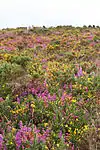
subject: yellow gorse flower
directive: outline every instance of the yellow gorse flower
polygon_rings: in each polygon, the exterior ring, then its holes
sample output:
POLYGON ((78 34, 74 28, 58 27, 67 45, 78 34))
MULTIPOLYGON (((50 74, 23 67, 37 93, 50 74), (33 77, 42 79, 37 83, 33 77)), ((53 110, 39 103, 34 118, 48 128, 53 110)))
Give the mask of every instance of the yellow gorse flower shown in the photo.
POLYGON ((25 108, 21 108, 16 110, 11 110, 10 112, 13 114, 23 114, 25 112, 25 108))
POLYGON ((88 125, 84 125, 84 130, 83 128, 84 131, 88 130, 88 125))
POLYGON ((50 45, 48 45, 47 48, 47 50, 54 50, 54 46, 50 45))
POLYGON ((30 107, 35 108, 35 105, 33 104, 30 105, 32 106, 30 107))
POLYGON ((48 125, 48 123, 44 123, 44 127, 47 127, 48 125))
POLYGON ((14 128, 12 128, 12 133, 15 133, 16 129, 14 128))
POLYGON ((74 103, 77 101, 74 99, 71 101, 74 103))
POLYGON ((73 124, 72 120, 70 123, 71 124, 73 124))
POLYGON ((9 59, 10 54, 7 54, 7 53, 3 55, 4 59, 7 60, 9 59))
POLYGON ((14 143, 11 141, 10 144, 11 145, 14 143))
POLYGON ((92 95, 89 91, 88 96, 90 99, 92 96, 92 95))
POLYGON ((67 123, 65 126, 66 127, 68 127, 67 123))
POLYGON ((77 131, 77 129, 74 130, 74 135, 76 135, 77 131))
POLYGON ((48 150, 48 148, 49 147, 45 146, 45 150, 48 150))
POLYGON ((57 144, 57 148, 58 147, 61 145, 57 144))
POLYGON ((4 54, 4 58, 7 58, 8 56, 8 54, 4 54))

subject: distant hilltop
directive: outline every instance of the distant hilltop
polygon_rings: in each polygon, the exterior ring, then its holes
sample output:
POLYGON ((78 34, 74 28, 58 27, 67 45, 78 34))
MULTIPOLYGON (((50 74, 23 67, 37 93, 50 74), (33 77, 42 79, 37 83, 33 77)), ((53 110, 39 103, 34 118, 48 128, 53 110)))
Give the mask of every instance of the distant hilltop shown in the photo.
POLYGON ((44 24, 41 28, 41 26, 35 26, 31 25, 33 26, 24 27, 23 25, 23 27, 11 28, 6 27, 8 28, 3 28, 0 30, 12 30, 16 29, 20 30, 18 29, 27 30, 39 29, 43 29, 54 28, 67 28, 65 29, 74 28, 100 28, 100 26, 98 25, 87 25, 89 26, 85 25, 81 26, 75 26, 77 27, 70 25, 61 25, 57 26, 53 27, 55 26, 46 27, 44 24))

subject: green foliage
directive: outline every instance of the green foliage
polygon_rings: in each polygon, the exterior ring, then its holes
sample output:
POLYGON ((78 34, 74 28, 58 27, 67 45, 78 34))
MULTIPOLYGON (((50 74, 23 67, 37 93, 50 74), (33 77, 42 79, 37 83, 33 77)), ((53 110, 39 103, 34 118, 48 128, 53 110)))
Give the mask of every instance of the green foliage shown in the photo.
POLYGON ((15 63, 22 66, 23 67, 25 67, 30 60, 31 62, 31 58, 27 56, 12 56, 10 60, 11 63, 15 63))
POLYGON ((1 82, 5 82, 10 81, 17 78, 17 77, 22 75, 24 72, 24 71, 21 67, 21 66, 15 63, 9 63, 11 62, 7 63, 9 62, 5 62, 1 64, 0 67, 0 74, 1 82))

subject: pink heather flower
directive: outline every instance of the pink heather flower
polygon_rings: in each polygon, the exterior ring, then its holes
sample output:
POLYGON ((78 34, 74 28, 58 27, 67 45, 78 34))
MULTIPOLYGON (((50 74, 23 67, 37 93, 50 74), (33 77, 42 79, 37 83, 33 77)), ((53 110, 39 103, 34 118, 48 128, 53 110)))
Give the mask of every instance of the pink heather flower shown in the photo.
POLYGON ((37 39, 37 43, 38 43, 42 44, 42 40, 39 36, 37 39))
POLYGON ((44 64, 42 68, 45 69, 48 67, 45 65, 44 64))
POLYGON ((71 84, 70 82, 69 87, 72 92, 72 83, 71 84))
POLYGON ((34 53, 34 57, 37 57, 37 55, 38 54, 34 53))
POLYGON ((75 150, 74 145, 72 146, 72 150, 75 150))
POLYGON ((88 35, 88 40, 93 40, 93 36, 92 33, 89 37, 88 35))
POLYGON ((50 100, 51 99, 50 92, 48 95, 48 99, 50 100))
POLYGON ((1 96, 0 98, 0 102, 2 102, 4 100, 1 96))
POLYGON ((88 87, 86 87, 86 92, 88 92, 88 87))
POLYGON ((90 45, 92 47, 96 45, 95 42, 91 42, 90 45))
POLYGON ((67 95, 66 95, 65 91, 62 93, 61 100, 64 101, 67 95))
POLYGON ((45 90, 44 92, 46 97, 48 94, 48 90, 45 90))
POLYGON ((53 119, 54 117, 54 121, 56 119, 56 115, 54 115, 53 119))
POLYGON ((45 107, 48 107, 48 103, 45 95, 44 97, 41 98, 43 98, 45 107))
POLYGON ((74 119, 77 119, 78 117, 79 116, 74 116, 74 119))

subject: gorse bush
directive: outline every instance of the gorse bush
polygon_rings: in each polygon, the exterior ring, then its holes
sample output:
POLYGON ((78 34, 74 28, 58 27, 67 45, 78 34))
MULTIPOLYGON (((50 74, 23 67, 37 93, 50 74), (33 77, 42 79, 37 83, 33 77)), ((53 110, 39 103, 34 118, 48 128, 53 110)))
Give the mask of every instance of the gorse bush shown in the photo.
POLYGON ((16 63, 11 64, 9 61, 9 63, 7 62, 3 63, 2 63, 0 67, 0 75, 1 81, 10 81, 14 79, 15 78, 16 80, 17 77, 22 75, 24 71, 21 67, 21 66, 16 64, 16 63))
POLYGON ((31 58, 27 56, 12 56, 9 61, 12 63, 15 63, 24 67, 26 66, 28 61, 31 61, 31 58))

